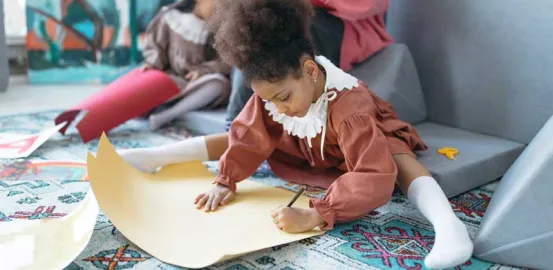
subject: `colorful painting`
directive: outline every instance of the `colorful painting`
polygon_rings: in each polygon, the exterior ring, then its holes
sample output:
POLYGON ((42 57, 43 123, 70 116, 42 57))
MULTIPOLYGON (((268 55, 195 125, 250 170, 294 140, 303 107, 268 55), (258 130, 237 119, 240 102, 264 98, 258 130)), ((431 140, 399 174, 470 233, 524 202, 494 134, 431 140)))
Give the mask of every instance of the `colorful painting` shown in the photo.
POLYGON ((144 34, 149 23, 163 6, 173 3, 176 0, 150 0, 146 1, 128 0, 26 0, 27 32, 26 43, 29 65, 28 75, 30 83, 106 83, 112 81, 141 62, 142 58, 140 51, 144 38, 144 34))

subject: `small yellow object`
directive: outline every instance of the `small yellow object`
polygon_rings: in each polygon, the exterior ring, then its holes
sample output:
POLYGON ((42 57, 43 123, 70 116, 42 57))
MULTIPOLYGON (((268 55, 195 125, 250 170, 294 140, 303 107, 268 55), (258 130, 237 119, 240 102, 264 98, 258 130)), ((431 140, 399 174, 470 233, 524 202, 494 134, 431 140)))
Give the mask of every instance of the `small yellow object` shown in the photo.
POLYGON ((459 150, 455 148, 449 147, 443 147, 445 148, 441 148, 436 151, 440 154, 445 155, 448 159, 453 160, 455 159, 455 154, 456 156, 459 152, 459 150))

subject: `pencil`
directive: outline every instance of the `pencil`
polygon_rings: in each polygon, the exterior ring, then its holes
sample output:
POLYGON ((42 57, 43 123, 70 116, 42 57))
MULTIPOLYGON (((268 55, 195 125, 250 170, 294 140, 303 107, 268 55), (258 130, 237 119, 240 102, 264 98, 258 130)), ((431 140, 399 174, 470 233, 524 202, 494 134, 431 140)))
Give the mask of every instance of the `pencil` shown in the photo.
POLYGON ((305 189, 305 187, 302 187, 295 195, 292 199, 288 204, 287 207, 291 207, 294 203, 304 191, 305 189))

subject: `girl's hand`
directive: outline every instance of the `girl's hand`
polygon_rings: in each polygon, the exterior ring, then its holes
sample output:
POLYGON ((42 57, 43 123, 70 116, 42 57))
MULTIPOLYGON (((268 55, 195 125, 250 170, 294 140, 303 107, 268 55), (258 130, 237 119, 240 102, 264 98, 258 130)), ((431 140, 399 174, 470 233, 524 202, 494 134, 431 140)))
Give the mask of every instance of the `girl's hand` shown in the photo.
POLYGON ((140 67, 141 71, 143 71, 143 72, 153 68, 153 67, 148 64, 145 64, 140 67))
POLYGON ((209 191, 201 194, 197 196, 194 202, 197 206, 197 209, 201 209, 205 204, 205 211, 207 212, 211 211, 215 211, 220 204, 222 206, 227 204, 233 200, 235 194, 230 189, 222 185, 218 184, 209 191))
POLYGON ((192 71, 188 72, 185 76, 185 80, 186 79, 190 81, 193 81, 199 78, 201 75, 199 71, 192 71))
POLYGON ((319 214, 315 209, 307 209, 288 207, 280 207, 270 212, 276 227, 288 233, 299 233, 309 231, 316 227, 323 226, 325 223, 319 214))

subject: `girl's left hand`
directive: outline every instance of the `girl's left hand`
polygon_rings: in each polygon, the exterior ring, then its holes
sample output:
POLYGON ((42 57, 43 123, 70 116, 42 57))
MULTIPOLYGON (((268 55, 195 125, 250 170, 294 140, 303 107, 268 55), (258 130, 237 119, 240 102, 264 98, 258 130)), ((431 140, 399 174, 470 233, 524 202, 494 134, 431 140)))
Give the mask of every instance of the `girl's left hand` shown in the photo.
POLYGON ((316 227, 324 225, 324 221, 315 209, 307 209, 288 207, 283 206, 278 208, 271 211, 271 216, 277 228, 289 233, 299 233, 309 231, 316 227))
POLYGON ((192 71, 188 72, 185 76, 185 80, 186 79, 190 81, 193 81, 199 78, 201 75, 199 71, 192 71))

